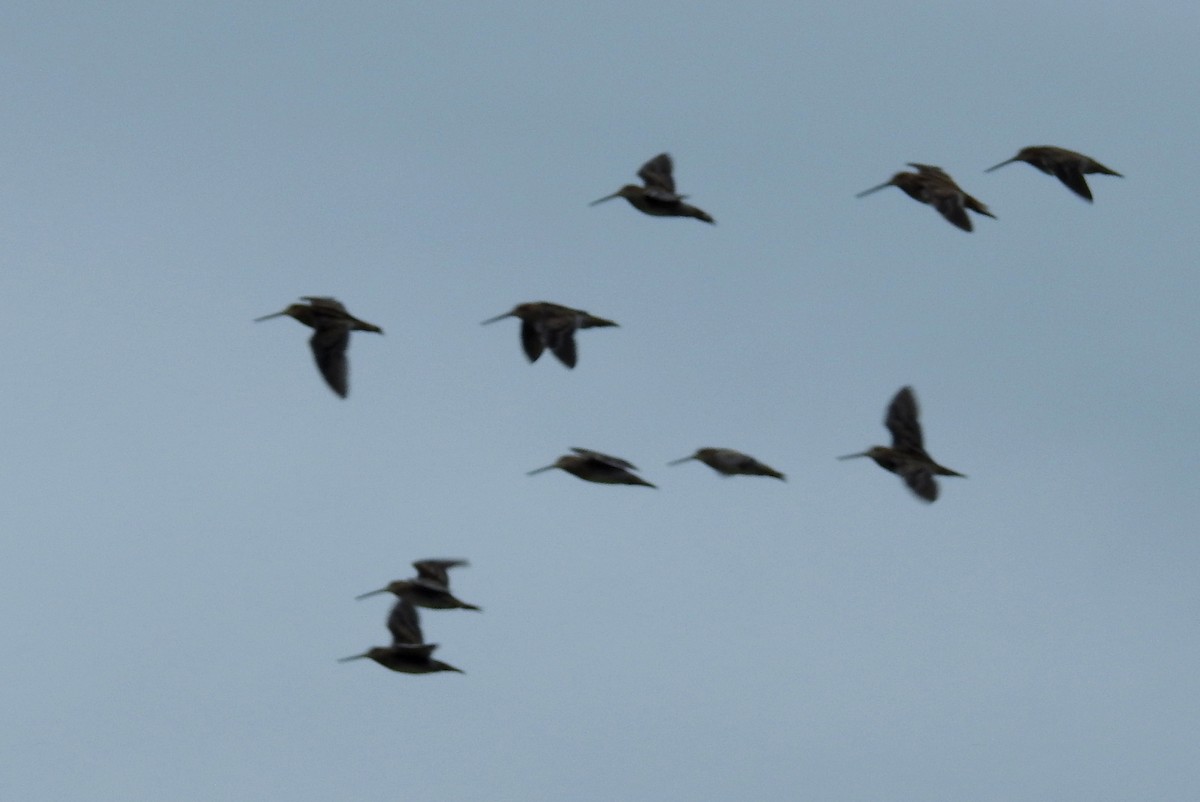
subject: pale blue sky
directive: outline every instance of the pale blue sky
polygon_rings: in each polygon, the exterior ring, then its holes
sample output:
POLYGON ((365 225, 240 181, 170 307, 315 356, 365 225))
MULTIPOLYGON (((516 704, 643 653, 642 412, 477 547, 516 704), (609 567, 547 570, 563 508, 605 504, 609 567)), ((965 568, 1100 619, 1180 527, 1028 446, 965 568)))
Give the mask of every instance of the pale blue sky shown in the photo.
POLYGON ((64 3, 23 3, 0 14, 0 195, 6 335, 1 559, 0 798, 26 800, 400 799, 463 800, 1180 800, 1200 798, 1198 448, 1197 110, 1200 14, 1194 3, 746 4, 64 3), (352 597, 405 575, 416 557, 469 557, 454 589, 486 612, 427 611, 424 632, 464 674, 414 677, 335 659, 386 642, 387 600, 352 597), (916 387, 930 453, 971 478, 943 480, 941 500, 928 507, 871 462, 833 459, 885 440, 883 408, 902 384, 916 387), (250 322, 306 294, 331 294, 387 333, 353 337, 350 398, 342 402, 322 384, 295 321, 250 322), (532 299, 578 306, 622 324, 579 335, 579 368, 523 360, 515 322, 478 322, 532 299), (939 164, 998 215, 966 235, 896 189, 854 199, 911 161, 939 164), (679 188, 718 223, 644 217, 622 201, 587 208, 661 150, 674 155, 679 188), (1026 164, 982 171, 1033 143, 1078 149, 1127 176, 1092 176, 1093 206, 1026 164), (589 485, 561 472, 525 477, 575 445, 627 457, 659 490, 589 485), (699 464, 665 467, 700 446, 738 447, 788 474, 789 481, 718 477, 699 464))

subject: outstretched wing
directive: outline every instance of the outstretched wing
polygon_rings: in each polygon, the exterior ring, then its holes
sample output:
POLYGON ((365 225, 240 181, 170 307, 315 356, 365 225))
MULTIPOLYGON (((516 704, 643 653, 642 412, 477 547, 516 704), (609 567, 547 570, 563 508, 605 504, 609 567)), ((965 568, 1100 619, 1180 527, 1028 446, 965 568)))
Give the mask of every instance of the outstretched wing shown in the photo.
POLYGON ((449 579, 448 570, 455 567, 467 566, 468 562, 463 559, 427 559, 417 561, 411 564, 417 571, 420 579, 434 582, 440 584, 444 589, 449 589, 449 579))
POLYGON ((531 363, 536 361, 541 355, 545 346, 538 328, 537 324, 532 321, 522 320, 521 331, 521 340, 523 349, 528 359, 531 363))
POLYGON ((577 316, 556 316, 543 320, 539 327, 542 339, 560 361, 569 368, 574 368, 577 360, 576 346, 574 338, 577 316))
POLYGON ((350 337, 349 329, 338 327, 331 328, 318 328, 310 339, 310 345, 319 370, 329 386, 341 397, 346 397, 348 392, 348 365, 346 353, 350 337))
POLYGON ((928 502, 934 502, 938 496, 938 487, 931 470, 921 465, 911 462, 907 462, 898 466, 896 471, 903 479, 908 487, 919 497, 928 502))
POLYGON ((388 617, 387 626, 393 637, 393 645, 420 645, 424 642, 416 607, 402 598, 395 605, 388 617))
POLYGON ((1088 201, 1093 201, 1093 196, 1076 161, 1069 163, 1061 162, 1054 166, 1054 174, 1059 180, 1076 194, 1088 201))
POLYGON ((898 391, 889 405, 884 422, 893 439, 893 448, 901 452, 924 455, 922 430, 918 421, 919 409, 911 387, 905 386, 898 391))
POLYGON ((678 198, 675 194, 675 183, 673 177, 673 164, 670 156, 666 153, 662 153, 647 161, 639 170, 637 174, 642 180, 648 190, 657 189, 663 190, 677 200, 678 198))
POLYGON ((969 232, 973 230, 973 226, 966 212, 963 196, 961 192, 949 186, 938 183, 930 186, 927 191, 930 202, 946 220, 961 229, 969 232))

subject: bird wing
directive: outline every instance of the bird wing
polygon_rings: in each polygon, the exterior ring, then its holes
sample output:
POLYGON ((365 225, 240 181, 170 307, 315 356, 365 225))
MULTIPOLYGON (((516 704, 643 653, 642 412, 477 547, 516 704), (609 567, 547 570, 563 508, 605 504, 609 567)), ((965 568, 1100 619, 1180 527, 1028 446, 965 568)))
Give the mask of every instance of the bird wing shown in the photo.
POLYGON ((532 321, 522 320, 521 331, 521 336, 522 346, 530 363, 537 361, 544 349, 545 345, 537 325, 532 321))
POLYGON ((332 297, 314 296, 303 296, 302 299, 309 302, 311 306, 332 309, 342 312, 346 312, 345 306, 332 297))
POLYGON ((438 583, 448 590, 449 580, 448 569, 469 565, 467 561, 462 559, 427 559, 417 561, 411 564, 417 571, 420 579, 438 583))
POLYGON ((402 598, 393 607, 387 621, 387 626, 392 635, 394 645, 407 645, 414 646, 423 644, 423 636, 416 607, 402 598))
POLYGON ((678 200, 678 196, 675 195, 675 183, 673 177, 673 164, 670 156, 666 153, 662 153, 647 161, 639 170, 637 174, 642 180, 647 190, 660 189, 671 195, 671 199, 678 200))
POLYGON ((931 470, 924 466, 913 462, 907 462, 898 466, 896 472, 902 477, 908 487, 919 497, 928 502, 934 502, 938 496, 938 487, 931 470))
POLYGON ((579 455, 596 461, 609 466, 622 469, 637 470, 635 466, 629 462, 619 458, 599 452, 582 448, 572 447, 572 451, 579 455))
POLYGON ((1059 180, 1076 194, 1088 201, 1093 201, 1093 196, 1077 163, 1070 163, 1060 162, 1054 166, 1054 174, 1059 180))
POLYGON ((338 327, 318 328, 310 339, 310 345, 319 370, 329 386, 341 397, 346 397, 348 392, 348 363, 345 355, 349 343, 350 335, 349 329, 338 327))
POLYGON ((966 212, 964 205, 962 193, 956 189, 949 186, 933 185, 926 191, 931 203, 947 221, 960 228, 969 232, 973 230, 973 226, 966 212))
POLYGON ((904 453, 924 455, 922 430, 918 421, 919 409, 911 387, 905 386, 898 391, 889 405, 884 422, 893 439, 893 448, 904 453))
POLYGON ((538 327, 542 340, 552 351, 561 362, 569 368, 574 368, 577 360, 576 346, 574 339, 574 334, 576 326, 576 317, 556 316, 542 320, 538 327))

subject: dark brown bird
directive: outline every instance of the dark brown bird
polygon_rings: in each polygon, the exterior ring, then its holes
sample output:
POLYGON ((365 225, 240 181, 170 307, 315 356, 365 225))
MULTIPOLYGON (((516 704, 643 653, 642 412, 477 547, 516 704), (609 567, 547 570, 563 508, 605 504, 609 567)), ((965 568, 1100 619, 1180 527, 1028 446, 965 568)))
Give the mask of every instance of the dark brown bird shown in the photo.
POLYGON ((564 455, 553 464, 528 472, 530 476, 556 468, 561 469, 581 479, 592 482, 610 484, 640 485, 654 488, 656 486, 631 473, 637 468, 625 460, 587 449, 572 448, 576 455, 564 455))
POLYGON ((458 609, 481 610, 478 606, 462 602, 450 592, 448 569, 468 565, 467 560, 457 559, 427 559, 414 562, 413 566, 417 569, 418 576, 412 579, 393 581, 383 588, 359 595, 357 600, 380 594, 389 592, 415 606, 436 609, 458 609))
POLYGON ((732 449, 704 447, 697 450, 693 455, 672 461, 667 465, 677 465, 690 460, 699 460, 723 476, 742 475, 750 475, 767 476, 786 481, 785 475, 741 452, 732 449))
POLYGON ((393 608, 388 619, 387 626, 393 637, 393 645, 386 647, 374 647, 363 653, 340 659, 339 663, 365 658, 370 659, 393 671, 410 674, 424 674, 448 671, 463 673, 460 669, 430 657, 438 645, 424 643, 416 607, 402 597, 393 608))
POLYGON ((550 349, 559 360, 569 368, 574 368, 577 361, 577 352, 574 336, 577 329, 618 326, 616 322, 591 315, 585 311, 547 302, 531 302, 517 305, 511 311, 484 321, 485 325, 510 317, 519 318, 522 322, 520 334, 522 346, 530 362, 536 362, 546 348, 550 349))
POLYGON ((1076 152, 1053 146, 1029 146, 1021 149, 1014 157, 989 168, 984 172, 990 172, 1010 163, 1021 161, 1028 163, 1046 174, 1055 176, 1074 193, 1092 203, 1093 197, 1089 187, 1084 178, 1085 174, 1102 174, 1123 177, 1120 173, 1116 172, 1085 155, 1076 152))
POLYGON ((914 163, 907 163, 919 172, 900 172, 884 183, 859 193, 855 196, 860 198, 889 186, 897 186, 913 199, 934 206, 945 219, 961 229, 969 232, 973 230, 973 225, 966 212, 967 209, 995 219, 995 215, 982 203, 962 190, 944 170, 937 166, 914 163))
POLYGON ((335 299, 328 297, 306 296, 302 298, 309 304, 291 304, 281 312, 257 318, 257 322, 281 316, 289 316, 316 330, 309 342, 319 370, 331 389, 341 397, 346 398, 348 391, 348 364, 346 356, 351 331, 356 330, 383 334, 381 327, 358 319, 348 313, 343 305, 335 299))
POLYGON ((933 475, 966 477, 962 474, 937 464, 924 449, 922 431, 918 420, 919 410, 911 387, 906 386, 897 392, 889 405, 884 423, 892 435, 892 447, 874 446, 864 452, 842 456, 838 459, 869 457, 886 470, 900 475, 911 490, 925 501, 932 502, 938 498, 938 487, 933 475))
POLYGON ((629 184, 622 187, 616 192, 592 202, 592 206, 617 197, 624 197, 633 207, 646 214, 656 216, 674 216, 693 217, 714 225, 714 219, 703 210, 682 202, 688 196, 676 194, 673 176, 673 164, 670 156, 666 153, 662 153, 647 161, 636 174, 643 180, 644 186, 640 186, 629 184))

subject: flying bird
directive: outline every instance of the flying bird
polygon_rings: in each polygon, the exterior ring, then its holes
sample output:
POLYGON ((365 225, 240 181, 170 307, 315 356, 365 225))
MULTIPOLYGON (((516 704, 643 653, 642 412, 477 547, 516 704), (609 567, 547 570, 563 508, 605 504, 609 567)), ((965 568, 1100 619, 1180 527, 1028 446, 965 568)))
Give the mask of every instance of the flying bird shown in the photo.
POLYGON ((1030 146, 1023 148, 1013 157, 989 168, 984 172, 990 172, 1008 164, 1019 161, 1026 162, 1046 174, 1056 176, 1059 180, 1076 194, 1089 202, 1094 199, 1083 175, 1088 174, 1102 174, 1123 177, 1120 173, 1116 172, 1085 155, 1062 148, 1051 146, 1030 146))
POLYGON ((995 215, 982 203, 962 190, 946 172, 937 166, 908 162, 908 166, 915 168, 917 172, 899 172, 886 182, 856 194, 860 198, 890 186, 896 186, 913 199, 933 206, 948 222, 967 232, 973 231, 973 224, 965 211, 969 210, 995 219, 995 215))
POLYGON ((592 202, 592 206, 617 197, 623 197, 638 210, 648 215, 693 217, 714 225, 714 219, 704 211, 682 202, 687 196, 676 193, 673 175, 673 163, 668 153, 662 153, 647 161, 639 170, 637 174, 645 186, 627 184, 614 193, 592 202))
POLYGON ((692 460, 699 460, 723 476, 746 475, 768 476, 786 481, 785 475, 741 452, 732 449, 704 447, 697 450, 693 455, 672 461, 667 465, 677 465, 692 460))
POLYGON ((585 311, 547 302, 520 303, 507 313, 483 321, 483 326, 510 317, 516 317, 522 321, 520 334, 522 346, 530 362, 536 362, 547 347, 567 368, 574 368, 577 361, 577 351, 574 337, 576 330, 595 327, 608 327, 619 326, 616 322, 591 315, 585 311))
POLYGON ((939 489, 933 475, 966 477, 962 474, 938 464, 924 449, 922 431, 918 419, 919 412, 915 396, 911 387, 905 386, 898 391, 889 405, 884 423, 892 435, 892 447, 874 446, 864 452, 842 456, 838 459, 869 457, 884 469, 899 475, 917 496, 928 502, 937 500, 939 489))
POLYGON ((450 592, 448 569, 468 565, 467 560, 457 559, 426 559, 412 563, 418 574, 416 578, 393 581, 384 587, 355 597, 361 599, 384 593, 391 593, 415 606, 436 609, 458 609, 481 610, 478 606, 462 602, 450 592))
POLYGON ((528 472, 530 476, 557 468, 561 469, 581 479, 595 483, 612 484, 639 485, 653 488, 656 486, 631 473, 637 468, 625 460, 588 449, 572 448, 575 455, 563 455, 553 464, 528 472))
POLYGON ((431 657, 438 644, 424 643, 416 607, 402 597, 393 608, 386 623, 393 639, 392 646, 374 647, 363 653, 343 658, 337 662, 347 662, 363 658, 370 659, 393 671, 410 674, 425 674, 447 671, 463 673, 460 669, 431 657))
POLYGON ((348 313, 343 305, 335 299, 328 297, 304 296, 308 304, 291 304, 283 311, 255 319, 257 322, 281 316, 289 316, 315 330, 309 342, 319 370, 330 388, 344 399, 348 392, 348 364, 346 356, 351 331, 357 330, 383 334, 383 330, 375 325, 358 319, 348 313))

